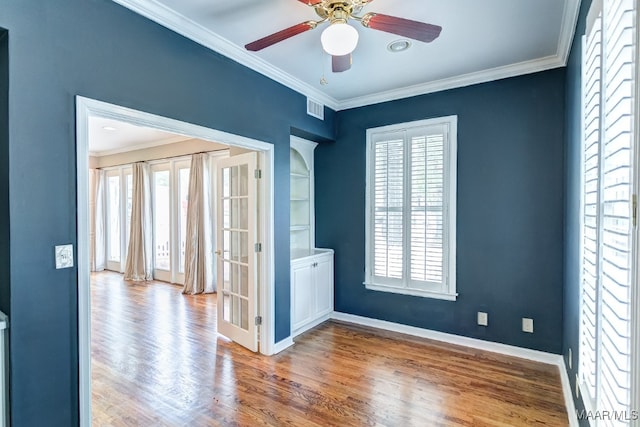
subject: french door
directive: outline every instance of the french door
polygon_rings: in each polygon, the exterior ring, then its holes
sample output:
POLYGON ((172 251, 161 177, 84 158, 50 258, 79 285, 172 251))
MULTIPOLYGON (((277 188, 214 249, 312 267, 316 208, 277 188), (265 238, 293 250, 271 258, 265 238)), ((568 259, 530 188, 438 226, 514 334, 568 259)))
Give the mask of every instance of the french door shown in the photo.
POLYGON ((257 165, 257 153, 247 153, 220 160, 218 164, 217 191, 217 244, 216 248, 218 295, 217 320, 218 332, 254 352, 258 351, 258 336, 256 312, 257 304, 258 266, 256 252, 260 250, 256 245, 257 227, 256 203, 257 189, 255 173, 257 165))
POLYGON ((152 164, 153 234, 154 279, 180 284, 184 284, 185 246, 190 166, 190 161, 186 159, 181 159, 152 164))
POLYGON ((106 230, 106 268, 112 271, 123 272, 126 260, 130 232, 129 231, 131 219, 132 199, 132 167, 118 167, 106 170, 106 221, 107 225, 106 230))

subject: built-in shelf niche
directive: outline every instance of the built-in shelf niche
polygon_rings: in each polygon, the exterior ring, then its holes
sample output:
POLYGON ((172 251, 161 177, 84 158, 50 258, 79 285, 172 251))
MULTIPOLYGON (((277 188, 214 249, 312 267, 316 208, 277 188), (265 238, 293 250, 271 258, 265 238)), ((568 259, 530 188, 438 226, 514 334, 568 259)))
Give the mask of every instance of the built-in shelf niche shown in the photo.
POLYGON ((307 256, 312 254, 315 247, 314 189, 313 172, 313 155, 316 143, 308 141, 295 137, 291 137, 290 162, 290 235, 291 259, 307 256))
POLYGON ((334 250, 315 248, 314 174, 314 150, 318 144, 295 137, 291 137, 290 164, 290 216, 291 262, 291 334, 295 336, 328 319, 333 310, 334 292, 334 250))

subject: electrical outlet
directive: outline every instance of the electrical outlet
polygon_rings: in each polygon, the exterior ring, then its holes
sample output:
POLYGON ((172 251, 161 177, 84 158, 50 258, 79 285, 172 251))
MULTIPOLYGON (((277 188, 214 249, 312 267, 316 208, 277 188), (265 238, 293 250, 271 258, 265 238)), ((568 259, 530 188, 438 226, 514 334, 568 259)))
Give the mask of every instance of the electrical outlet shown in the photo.
POLYGON ((485 312, 478 312, 477 315, 477 324, 481 326, 488 326, 488 314, 485 312))
POLYGON ((55 246, 55 259, 56 269, 60 269, 69 268, 73 267, 74 263, 73 258, 73 245, 69 244, 67 245, 63 245, 55 246))
POLYGON ((531 333, 535 332, 534 331, 533 319, 529 318, 522 318, 522 328, 523 332, 531 333))
POLYGON ((572 369, 572 350, 570 347, 568 350, 568 367, 571 371, 572 369))

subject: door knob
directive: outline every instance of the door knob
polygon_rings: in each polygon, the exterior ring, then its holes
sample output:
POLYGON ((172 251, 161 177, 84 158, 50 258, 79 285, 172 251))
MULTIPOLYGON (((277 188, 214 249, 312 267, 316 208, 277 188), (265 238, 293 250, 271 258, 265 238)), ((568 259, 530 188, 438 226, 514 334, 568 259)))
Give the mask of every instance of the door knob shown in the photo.
POLYGON ((216 250, 215 253, 216 255, 220 256, 222 255, 222 251, 220 250, 216 250))

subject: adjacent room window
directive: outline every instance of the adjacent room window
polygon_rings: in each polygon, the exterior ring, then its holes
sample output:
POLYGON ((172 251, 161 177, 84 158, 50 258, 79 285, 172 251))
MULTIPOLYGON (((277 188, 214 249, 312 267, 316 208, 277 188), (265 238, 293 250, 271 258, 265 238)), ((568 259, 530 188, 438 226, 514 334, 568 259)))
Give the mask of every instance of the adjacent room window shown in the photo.
MULTIPOLYGON (((589 409, 629 414, 636 409, 631 406, 632 374, 632 286, 633 184, 633 155, 634 137, 636 72, 634 60, 636 55, 635 0, 594 0, 587 19, 587 33, 583 42, 583 124, 581 214, 581 311, 580 372, 582 396, 589 409)), ((614 425, 612 420, 605 420, 602 425, 614 425)))
POLYGON ((179 191, 179 201, 178 212, 180 225, 179 230, 179 242, 180 246, 179 267, 179 273, 184 273, 185 261, 186 232, 187 226, 188 197, 190 176, 190 167, 184 167, 179 169, 178 177, 179 181, 178 185, 179 191))
MULTIPOLYGON (((154 266, 156 270, 171 271, 170 260, 171 250, 170 245, 171 237, 170 180, 170 170, 154 170, 152 175, 153 177, 153 216, 154 222, 153 226, 154 238, 154 266)), ((157 276, 156 272, 153 276, 157 276)))
POLYGON ((128 250, 131 219, 132 197, 132 173, 130 165, 106 168, 106 198, 105 202, 106 210, 107 229, 106 240, 107 258, 106 268, 112 271, 123 272, 128 250))
POLYGON ((367 130, 366 276, 365 284, 368 289, 452 300, 456 298, 455 277, 455 244, 457 133, 457 116, 444 117, 377 128, 367 130))
MULTIPOLYGON (((121 259, 121 220, 120 216, 121 212, 120 204, 121 200, 120 191, 120 175, 119 171, 109 171, 107 178, 107 231, 107 253, 108 255, 107 260, 115 263, 120 263, 121 259)), ((117 271, 120 271, 118 266, 117 271)))
POLYGON ((126 240, 125 247, 127 248, 126 253, 128 253, 128 250, 130 238, 131 219, 132 213, 132 206, 133 198, 132 200, 133 191, 132 172, 127 172, 129 173, 125 173, 126 189, 126 203, 125 207, 126 211, 126 219, 125 232, 126 240))
POLYGON ((154 252, 154 278, 173 283, 184 284, 186 231, 190 172, 190 158, 175 158, 170 160, 151 161, 152 181, 152 189, 154 252))

